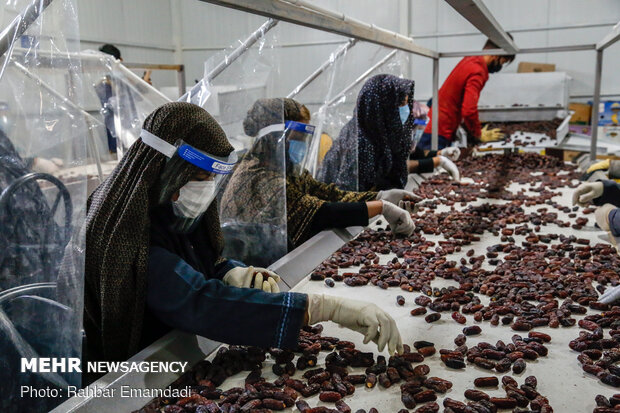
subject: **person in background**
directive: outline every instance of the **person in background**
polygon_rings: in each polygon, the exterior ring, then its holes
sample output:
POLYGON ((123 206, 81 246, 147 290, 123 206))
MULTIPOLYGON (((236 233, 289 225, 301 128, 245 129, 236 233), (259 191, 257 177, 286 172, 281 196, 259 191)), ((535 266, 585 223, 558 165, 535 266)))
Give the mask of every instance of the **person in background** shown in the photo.
POLYGON ((257 138, 254 145, 233 175, 222 197, 222 208, 227 216, 236 217, 246 222, 257 222, 256 214, 272 205, 276 209, 278 204, 272 200, 286 199, 286 213, 289 250, 295 248, 322 230, 333 228, 343 228, 351 226, 367 226, 370 218, 383 214, 395 234, 410 235, 415 228, 409 213, 396 205, 405 197, 418 198, 413 193, 399 189, 358 192, 340 190, 333 184, 327 184, 317 181, 301 166, 308 152, 312 135, 299 133, 293 129, 314 130, 308 123, 311 119, 308 108, 292 99, 284 98, 259 99, 249 110, 243 124, 245 133, 257 138), (280 184, 282 175, 278 157, 273 155, 278 152, 278 143, 283 131, 271 132, 261 136, 260 131, 273 125, 281 124, 283 116, 288 123, 285 146, 286 152, 286 186, 280 184), (285 186, 287 193, 281 193, 285 186))
POLYGON ((277 276, 266 270, 243 266, 221 256, 223 242, 215 198, 222 187, 223 177, 233 171, 236 157, 224 131, 204 109, 190 103, 172 102, 157 108, 144 121, 141 138, 132 145, 112 173, 90 196, 84 230, 86 238, 84 324, 87 339, 86 360, 125 360, 172 328, 204 336, 224 343, 265 347, 296 348, 300 328, 304 325, 330 320, 364 334, 364 342, 376 341, 381 352, 387 345, 390 352, 402 351, 402 341, 394 320, 374 304, 324 295, 273 292, 277 276))
MULTIPOLYGON (((578 205, 584 207, 591 203, 599 207, 595 212, 596 222, 600 228, 607 232, 611 243, 618 249, 618 242, 620 239, 620 184, 611 180, 604 180, 593 182, 584 182, 577 187, 573 194, 573 205, 578 205)), ((610 304, 620 300, 620 286, 611 288, 608 288, 605 292, 599 299, 600 302, 610 304)))
POLYGON ((328 183, 335 183, 339 188, 347 190, 374 191, 396 188, 403 189, 407 181, 408 170, 407 161, 412 145, 412 134, 414 127, 414 118, 410 115, 414 101, 414 81, 386 74, 372 76, 363 86, 358 96, 355 110, 352 118, 342 129, 339 136, 325 156, 319 175, 319 180, 328 183))
MULTIPOLYGON (((439 111, 438 126, 438 149, 442 149, 451 145, 455 138, 458 127, 462 122, 466 132, 478 142, 483 143, 500 140, 503 136, 499 129, 481 128, 478 112, 478 102, 480 93, 489 77, 489 73, 497 73, 507 64, 514 60, 515 55, 484 55, 465 57, 458 63, 444 82, 438 93, 438 107, 439 111)), ((431 150, 432 122, 432 109, 429 113, 429 120, 418 146, 424 150, 431 150)), ((493 42, 488 39, 484 46, 483 50, 500 48, 493 42)))
MULTIPOLYGON (((118 134, 116 130, 114 119, 114 112, 118 105, 129 105, 126 110, 131 113, 136 113, 135 105, 133 101, 132 94, 129 90, 120 90, 124 98, 119 102, 113 89, 112 80, 108 74, 99 83, 95 85, 95 91, 101 103, 102 107, 101 111, 104 117, 104 121, 107 131, 107 137, 108 149, 110 154, 116 154, 117 150, 117 144, 118 134)), ((115 46, 111 44, 104 44, 99 49, 100 52, 113 56, 117 60, 121 62, 123 61, 120 50, 115 46)), ((144 71, 142 79, 146 82, 152 85, 151 78, 151 70, 144 71)), ((126 85, 123 89, 127 89, 126 85)), ((122 83, 120 87, 124 86, 122 83)))

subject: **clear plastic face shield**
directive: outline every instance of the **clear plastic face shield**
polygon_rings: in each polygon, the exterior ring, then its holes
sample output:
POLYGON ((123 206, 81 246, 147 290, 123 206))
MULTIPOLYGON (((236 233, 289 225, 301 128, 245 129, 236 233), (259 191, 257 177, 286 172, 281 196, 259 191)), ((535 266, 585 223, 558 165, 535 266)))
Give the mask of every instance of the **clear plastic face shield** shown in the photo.
POLYGON ((259 139, 273 132, 283 131, 285 135, 286 147, 286 151, 287 169, 292 167, 294 170, 287 170, 287 173, 296 173, 298 174, 302 172, 309 152, 309 148, 312 142, 315 130, 315 126, 295 121, 287 121, 283 124, 271 125, 260 130, 256 138, 259 139))
POLYGON ((200 150, 180 140, 174 145, 170 144, 157 136, 143 129, 140 136, 143 142, 154 149, 170 158, 161 176, 171 177, 176 176, 189 163, 201 169, 200 173, 180 188, 176 199, 172 199, 173 210, 180 223, 176 223, 175 227, 181 232, 189 232, 196 224, 224 186, 226 176, 232 173, 237 162, 237 154, 233 151, 228 157, 219 157, 200 150))

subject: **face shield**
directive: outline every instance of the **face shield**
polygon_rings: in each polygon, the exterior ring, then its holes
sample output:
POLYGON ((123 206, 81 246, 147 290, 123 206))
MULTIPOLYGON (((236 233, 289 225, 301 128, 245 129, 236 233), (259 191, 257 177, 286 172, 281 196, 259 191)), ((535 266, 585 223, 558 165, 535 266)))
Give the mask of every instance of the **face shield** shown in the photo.
POLYGON ((226 175, 232 174, 238 157, 234 151, 228 157, 221 157, 207 153, 188 144, 180 139, 173 145, 142 128, 140 137, 145 144, 151 147, 169 158, 162 173, 162 177, 174 177, 180 175, 189 163, 201 169, 200 173, 193 179, 189 181, 179 189, 179 197, 175 200, 171 200, 175 215, 178 219, 173 226, 180 232, 187 232, 191 231, 220 191, 223 189, 226 175))
POLYGON ((315 127, 311 125, 293 121, 287 121, 285 125, 285 131, 287 144, 287 155, 289 160, 295 165, 302 165, 308 153, 308 149, 314 135, 315 127))

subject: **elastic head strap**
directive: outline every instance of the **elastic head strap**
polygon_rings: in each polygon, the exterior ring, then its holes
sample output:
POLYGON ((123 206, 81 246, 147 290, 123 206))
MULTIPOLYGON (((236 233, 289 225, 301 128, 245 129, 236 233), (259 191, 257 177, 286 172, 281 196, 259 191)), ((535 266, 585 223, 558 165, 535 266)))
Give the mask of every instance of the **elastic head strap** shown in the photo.
POLYGON ((159 152, 163 154, 169 158, 172 158, 177 149, 175 146, 167 142, 146 130, 142 128, 140 135, 140 137, 144 143, 159 152))
POLYGON ((259 130, 258 134, 256 136, 257 140, 258 139, 270 133, 280 131, 284 131, 285 129, 285 124, 281 123, 283 124, 273 124, 263 128, 259 130))

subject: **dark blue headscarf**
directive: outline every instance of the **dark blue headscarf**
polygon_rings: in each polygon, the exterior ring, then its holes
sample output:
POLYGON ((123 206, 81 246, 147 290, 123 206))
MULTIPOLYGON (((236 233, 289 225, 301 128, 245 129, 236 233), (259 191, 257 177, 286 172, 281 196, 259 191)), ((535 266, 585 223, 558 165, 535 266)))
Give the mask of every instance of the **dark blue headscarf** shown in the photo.
POLYGON ((410 109, 413 109, 414 81, 386 74, 380 74, 369 79, 360 91, 353 117, 342 129, 339 136, 325 157, 319 179, 329 183, 335 183, 343 189, 363 191, 396 188, 404 188, 407 181, 407 160, 412 144, 413 118, 411 114, 405 124, 401 122, 398 108, 408 95, 410 109))

